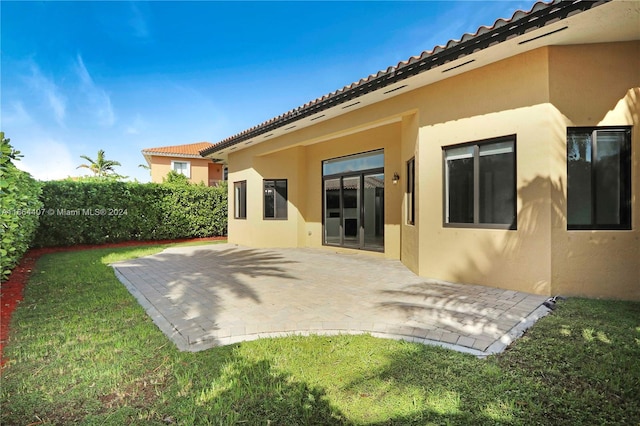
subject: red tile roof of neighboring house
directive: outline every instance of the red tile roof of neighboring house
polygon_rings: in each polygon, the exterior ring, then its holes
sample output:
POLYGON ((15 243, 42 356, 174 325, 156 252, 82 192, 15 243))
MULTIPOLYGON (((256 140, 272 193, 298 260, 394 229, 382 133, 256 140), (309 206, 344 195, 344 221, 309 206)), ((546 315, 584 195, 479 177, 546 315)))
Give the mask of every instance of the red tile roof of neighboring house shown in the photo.
POLYGON ((375 91, 413 76, 484 49, 572 15, 612 0, 552 0, 548 2, 538 1, 527 11, 518 10, 508 19, 499 18, 490 27, 480 26, 474 34, 465 33, 459 40, 451 40, 444 46, 436 46, 430 51, 423 51, 419 56, 414 56, 342 88, 225 139, 201 151, 201 155, 207 156, 257 136, 261 135, 322 111, 355 99, 368 93, 375 91))
POLYGON ((209 142, 198 142, 198 143, 170 146, 166 146, 154 148, 148 148, 142 150, 143 155, 148 156, 154 155, 167 156, 196 157, 200 157, 200 151, 207 149, 215 145, 209 142))

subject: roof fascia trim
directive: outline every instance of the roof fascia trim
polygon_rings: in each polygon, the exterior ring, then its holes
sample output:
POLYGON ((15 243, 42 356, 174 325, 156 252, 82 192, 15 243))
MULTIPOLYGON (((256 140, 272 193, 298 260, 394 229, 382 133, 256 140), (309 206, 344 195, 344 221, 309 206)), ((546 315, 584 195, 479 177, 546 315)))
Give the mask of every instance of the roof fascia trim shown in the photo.
POLYGON ((145 156, 150 156, 173 157, 185 158, 200 159, 207 159, 202 156, 203 155, 195 154, 189 154, 167 153, 161 152, 147 151, 143 150, 142 153, 145 156))

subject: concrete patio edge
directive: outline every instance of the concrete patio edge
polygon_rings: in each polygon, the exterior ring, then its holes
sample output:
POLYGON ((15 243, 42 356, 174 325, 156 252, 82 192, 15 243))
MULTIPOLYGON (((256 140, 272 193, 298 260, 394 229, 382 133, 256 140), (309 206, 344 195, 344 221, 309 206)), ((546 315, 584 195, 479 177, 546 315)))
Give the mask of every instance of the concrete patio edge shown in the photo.
POLYGON ((549 314, 552 310, 543 305, 541 305, 532 312, 518 324, 488 347, 486 351, 486 355, 492 355, 502 352, 518 338, 520 337, 540 319, 549 314))
POLYGON ((134 297, 159 329, 182 351, 194 352, 257 339, 290 336, 325 336, 366 334, 379 338, 400 340, 445 348, 482 358, 502 352, 551 310, 542 304, 546 297, 468 284, 456 284, 417 277, 398 262, 386 260, 382 262, 363 256, 347 256, 311 250, 259 250, 227 245, 211 247, 177 248, 139 259, 112 264, 115 275, 134 297), (344 276, 359 276, 355 282, 344 276), (322 264, 332 264, 332 269, 323 268, 322 264))
POLYGON ((274 331, 245 334, 223 337, 213 337, 192 341, 180 333, 155 307, 118 269, 114 267, 115 275, 134 297, 156 325, 176 346, 181 351, 196 352, 206 350, 214 347, 223 346, 256 340, 264 338, 274 338, 294 336, 324 336, 357 335, 369 334, 373 337, 411 342, 440 347, 483 358, 503 352, 508 346, 521 336, 541 318, 549 314, 551 310, 542 304, 508 332, 491 344, 486 351, 479 350, 465 346, 436 340, 401 334, 380 332, 371 330, 342 328, 338 329, 320 329, 316 330, 274 331))
POLYGON ((113 267, 115 274, 118 279, 134 297, 152 320, 155 325, 175 344, 180 351, 191 351, 189 342, 155 307, 118 269, 113 267))
MULTIPOLYGON (((379 332, 371 330, 342 328, 338 329, 297 330, 293 331, 272 331, 230 336, 221 338, 213 337, 196 341, 190 343, 174 329, 175 333, 180 336, 182 344, 178 346, 180 350, 196 352, 220 346, 224 346, 266 338, 276 338, 294 336, 329 336, 352 335, 370 335, 377 338, 396 340, 400 340, 413 343, 418 343, 431 346, 436 346, 482 358, 501 353, 530 328, 541 318, 551 313, 550 309, 541 305, 508 332, 491 344, 486 351, 479 350, 465 346, 426 338, 400 334, 379 332)), ((171 328, 169 323, 165 319, 166 329, 171 328)))

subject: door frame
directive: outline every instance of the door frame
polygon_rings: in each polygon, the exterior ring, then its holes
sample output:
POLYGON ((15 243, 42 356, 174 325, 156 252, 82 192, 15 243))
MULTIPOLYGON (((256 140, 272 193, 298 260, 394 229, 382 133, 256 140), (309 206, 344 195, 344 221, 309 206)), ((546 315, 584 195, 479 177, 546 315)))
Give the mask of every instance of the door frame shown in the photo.
MULTIPOLYGON (((364 227, 365 221, 365 205, 364 201, 365 191, 365 176, 369 175, 382 174, 384 177, 384 167, 380 167, 352 172, 346 172, 322 176, 322 187, 321 191, 322 201, 322 246, 336 247, 379 252, 384 252, 384 222, 383 225, 383 243, 381 247, 367 247, 365 243, 365 231, 364 227), (359 177, 359 183, 360 189, 358 202, 359 204, 358 245, 345 245, 344 213, 343 178, 359 177), (339 230, 340 240, 340 244, 326 243, 326 181, 339 179, 340 221, 339 230)), ((385 189, 383 186, 383 203, 380 207, 384 218, 385 207, 384 194, 385 189)))

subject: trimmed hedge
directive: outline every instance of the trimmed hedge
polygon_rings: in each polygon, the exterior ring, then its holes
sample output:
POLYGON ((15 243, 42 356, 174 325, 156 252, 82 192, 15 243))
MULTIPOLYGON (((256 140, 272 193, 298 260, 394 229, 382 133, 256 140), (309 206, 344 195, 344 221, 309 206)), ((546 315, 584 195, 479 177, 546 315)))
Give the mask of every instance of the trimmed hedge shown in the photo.
POLYGON ((62 246, 81 244, 93 244, 137 240, 156 240, 227 235, 227 186, 211 187, 192 185, 181 185, 108 181, 53 181, 43 183, 42 197, 44 213, 40 218, 40 224, 34 242, 35 247, 62 246))
POLYGON ((4 133, 0 132, 1 143, 0 148, 0 281, 4 281, 29 247, 38 226, 38 221, 42 205, 39 199, 40 191, 40 183, 31 177, 29 173, 17 169, 13 162, 19 159, 20 155, 10 144, 10 140, 4 138, 4 133))

